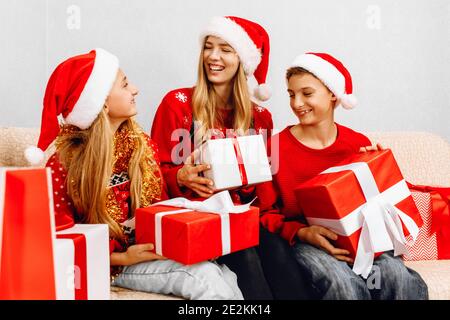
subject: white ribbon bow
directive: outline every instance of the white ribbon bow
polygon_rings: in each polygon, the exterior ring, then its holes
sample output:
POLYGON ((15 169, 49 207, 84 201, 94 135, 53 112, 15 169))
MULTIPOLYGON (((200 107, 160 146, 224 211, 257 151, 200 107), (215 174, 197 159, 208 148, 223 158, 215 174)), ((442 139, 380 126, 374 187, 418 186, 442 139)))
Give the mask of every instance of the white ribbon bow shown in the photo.
POLYGON ((185 209, 164 212, 160 212, 155 215, 155 246, 157 254, 162 255, 162 233, 161 222, 163 216, 193 211, 199 211, 211 213, 219 215, 221 220, 222 253, 224 255, 231 252, 230 228, 229 213, 238 214, 248 211, 253 199, 250 203, 242 205, 234 205, 228 191, 222 191, 203 201, 192 201, 181 197, 163 201, 151 205, 153 206, 162 205, 169 206, 180 207, 185 209))
POLYGON ((348 170, 353 171, 360 185, 367 202, 340 220, 333 219, 307 218, 309 225, 320 225, 328 228, 341 236, 349 236, 361 228, 362 228, 353 269, 355 273, 367 278, 372 268, 375 252, 380 252, 394 249, 394 256, 406 253, 406 240, 402 226, 402 221, 411 235, 414 242, 418 234, 419 230, 414 220, 405 213, 394 206, 411 195, 404 179, 381 193, 378 188, 372 173, 366 162, 359 162, 342 166, 332 167, 322 172, 321 174, 338 172, 348 170))

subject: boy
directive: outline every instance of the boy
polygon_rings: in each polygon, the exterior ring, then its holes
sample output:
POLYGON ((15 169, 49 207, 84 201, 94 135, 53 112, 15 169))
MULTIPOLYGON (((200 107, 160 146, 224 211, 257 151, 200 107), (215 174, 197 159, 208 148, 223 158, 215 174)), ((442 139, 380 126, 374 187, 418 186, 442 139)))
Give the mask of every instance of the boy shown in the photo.
POLYGON ((299 121, 297 125, 289 126, 272 139, 271 147, 272 159, 272 166, 274 170, 273 184, 267 183, 258 187, 258 195, 262 212, 261 222, 269 231, 277 233, 291 245, 295 255, 307 278, 323 299, 428 299, 428 292, 426 284, 416 272, 405 267, 400 257, 394 257, 392 252, 385 252, 375 261, 371 276, 379 276, 381 280, 379 288, 370 288, 364 279, 354 273, 348 263, 353 263, 347 250, 334 247, 330 241, 338 238, 335 233, 324 227, 313 225, 308 225, 302 216, 293 192, 295 186, 312 178, 324 170, 338 163, 354 153, 373 149, 370 140, 362 134, 334 122, 334 109, 340 105, 347 109, 353 108, 357 102, 353 95, 351 75, 341 62, 326 53, 306 53, 297 57, 286 73, 291 108, 299 121))

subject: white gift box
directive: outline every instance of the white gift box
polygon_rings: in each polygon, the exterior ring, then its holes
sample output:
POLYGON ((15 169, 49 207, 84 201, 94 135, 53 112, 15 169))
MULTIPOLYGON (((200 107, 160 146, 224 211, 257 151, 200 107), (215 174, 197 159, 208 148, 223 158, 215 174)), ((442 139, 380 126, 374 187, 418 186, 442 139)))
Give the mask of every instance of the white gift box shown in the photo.
POLYGON ((200 159, 201 163, 210 165, 211 169, 203 172, 204 176, 214 182, 213 188, 217 191, 231 189, 242 186, 255 184, 273 180, 262 135, 251 135, 234 138, 216 139, 209 140, 200 147, 200 159))
POLYGON ((109 232, 107 224, 77 224, 70 228, 56 232, 56 237, 54 240, 54 258, 55 270, 56 292, 57 299, 62 300, 84 299, 95 300, 106 300, 110 299, 110 275, 109 232), (73 236, 79 241, 66 238, 62 239, 57 236, 73 236), (81 260, 86 261, 86 266, 79 266, 77 262, 81 260), (79 239, 85 237, 85 246, 83 245, 84 241, 79 239), (74 243, 78 243, 77 247, 74 243))

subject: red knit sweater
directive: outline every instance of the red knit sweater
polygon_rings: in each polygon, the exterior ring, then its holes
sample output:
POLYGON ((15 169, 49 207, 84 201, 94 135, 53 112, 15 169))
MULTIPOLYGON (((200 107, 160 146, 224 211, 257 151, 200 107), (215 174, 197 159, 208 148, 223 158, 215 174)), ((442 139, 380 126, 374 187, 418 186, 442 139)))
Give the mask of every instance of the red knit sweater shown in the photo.
POLYGON ((293 191, 296 186, 312 178, 324 170, 340 162, 353 153, 358 152, 360 147, 371 145, 370 140, 365 136, 346 127, 337 124, 338 134, 336 141, 331 145, 323 149, 311 149, 300 142, 290 131, 291 125, 270 140, 270 146, 272 158, 273 181, 256 186, 259 204, 261 211, 261 222, 271 232, 278 233, 291 244, 295 243, 297 231, 305 225, 293 191))
MULTIPOLYGON (((194 149, 194 145, 190 136, 192 123, 193 123, 192 98, 193 88, 183 88, 171 91, 164 97, 156 112, 151 131, 151 138, 158 144, 162 170, 164 178, 167 184, 168 192, 170 197, 184 197, 192 199, 199 197, 196 193, 189 189, 179 187, 176 178, 177 172, 183 165, 183 161, 187 158, 194 149), (174 159, 171 155, 176 155, 174 159)), ((265 128, 269 137, 273 128, 272 116, 268 110, 257 105, 253 105, 253 129, 258 133, 263 133, 265 128)), ((230 118, 233 115, 224 110, 222 115, 226 128, 217 128, 224 133, 226 129, 230 129, 230 118)), ((253 188, 240 189, 240 194, 253 193, 253 188)), ((233 200, 238 200, 234 196, 233 200)))

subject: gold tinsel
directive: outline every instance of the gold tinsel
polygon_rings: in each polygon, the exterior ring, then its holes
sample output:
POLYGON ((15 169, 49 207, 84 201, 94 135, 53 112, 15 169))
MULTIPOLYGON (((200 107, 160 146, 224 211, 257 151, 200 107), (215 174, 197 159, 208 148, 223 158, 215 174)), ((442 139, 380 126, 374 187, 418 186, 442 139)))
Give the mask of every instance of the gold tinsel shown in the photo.
MULTIPOLYGON (((141 128, 139 127, 133 122, 134 130, 135 134, 125 126, 122 126, 116 133, 114 137, 114 160, 113 173, 118 174, 122 172, 128 172, 129 163, 136 146, 139 135, 144 141, 144 145, 146 149, 140 163, 142 177, 142 181, 140 203, 140 207, 144 207, 148 206, 154 202, 160 200, 162 186, 161 185, 160 170, 158 164, 154 161, 155 157, 154 150, 148 146, 147 138, 141 128)), ((112 217, 117 216, 117 209, 112 207, 107 206, 108 212, 112 217)), ((114 191, 109 189, 108 198, 115 198, 114 191)), ((117 202, 115 204, 112 200, 108 205, 120 208, 117 202)))
MULTIPOLYGON (((114 147, 114 163, 112 173, 119 174, 122 172, 128 172, 129 163, 137 144, 137 139, 142 138, 146 149, 140 163, 142 178, 142 182, 140 202, 140 207, 144 207, 148 206, 154 202, 160 200, 162 188, 161 173, 158 165, 155 160, 154 150, 147 144, 147 137, 139 126, 133 120, 133 132, 125 125, 121 126, 116 132, 113 139, 114 147)), ((113 188, 108 188, 106 199, 106 210, 109 216, 119 223, 123 221, 123 212, 116 198, 113 188)), ((61 137, 68 135, 75 137, 79 136, 80 140, 85 139, 84 132, 75 126, 66 124, 61 126, 59 134, 56 143, 57 150, 59 143, 61 137)))

